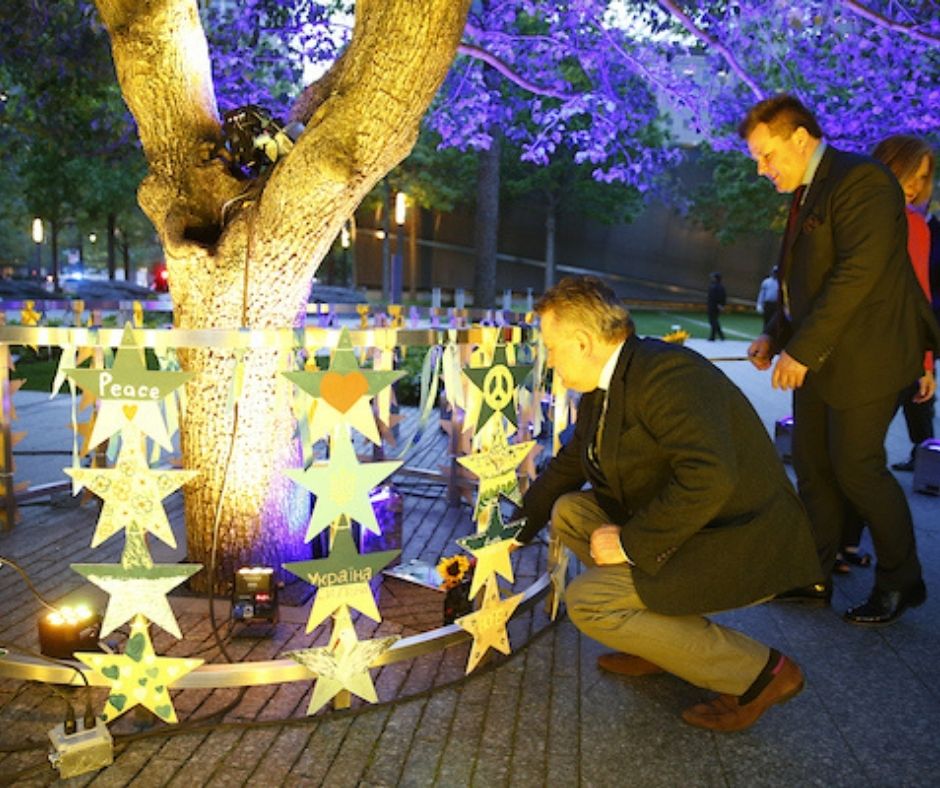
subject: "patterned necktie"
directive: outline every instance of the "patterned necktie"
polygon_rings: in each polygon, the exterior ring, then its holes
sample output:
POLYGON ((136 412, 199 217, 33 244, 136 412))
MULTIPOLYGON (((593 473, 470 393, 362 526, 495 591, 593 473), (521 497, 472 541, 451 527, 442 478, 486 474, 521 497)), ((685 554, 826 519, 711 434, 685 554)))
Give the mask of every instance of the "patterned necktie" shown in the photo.
POLYGON ((790 317, 789 296, 787 282, 788 266, 784 265, 789 259, 787 253, 792 243, 796 228, 796 221, 800 211, 803 195, 806 189, 806 185, 802 184, 794 191, 789 210, 787 223, 781 246, 780 256, 777 268, 777 274, 779 286, 780 302, 786 315, 790 317))
POLYGON ((599 472, 600 469, 599 458, 601 446, 601 442, 605 421, 608 399, 609 390, 605 390, 596 429, 588 451, 589 460, 599 472))

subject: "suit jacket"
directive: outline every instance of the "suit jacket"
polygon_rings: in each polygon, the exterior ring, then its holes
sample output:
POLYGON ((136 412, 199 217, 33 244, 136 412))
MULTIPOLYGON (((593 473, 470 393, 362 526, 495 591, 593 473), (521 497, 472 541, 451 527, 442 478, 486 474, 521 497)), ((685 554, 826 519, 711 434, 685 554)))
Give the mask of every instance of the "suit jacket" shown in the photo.
POLYGON ((917 283, 907 253, 907 223, 903 193, 893 174, 875 160, 828 147, 823 156, 801 208, 781 261, 782 300, 789 314, 780 309, 768 329, 778 352, 781 348, 809 368, 806 384, 814 386, 824 401, 836 409, 857 406, 895 393, 921 376, 925 349, 940 347, 940 329, 917 283))
POLYGON ((612 524, 620 525, 623 548, 632 561, 635 587, 649 609, 671 615, 710 612, 743 606, 794 587, 817 582, 822 577, 807 517, 760 419, 739 389, 716 367, 690 349, 632 335, 625 343, 611 382, 599 456, 600 476, 586 458, 603 400, 602 390, 583 395, 574 435, 525 493, 521 514, 529 519, 519 538, 527 542, 547 521, 554 503, 562 494, 580 489, 589 479, 612 524))

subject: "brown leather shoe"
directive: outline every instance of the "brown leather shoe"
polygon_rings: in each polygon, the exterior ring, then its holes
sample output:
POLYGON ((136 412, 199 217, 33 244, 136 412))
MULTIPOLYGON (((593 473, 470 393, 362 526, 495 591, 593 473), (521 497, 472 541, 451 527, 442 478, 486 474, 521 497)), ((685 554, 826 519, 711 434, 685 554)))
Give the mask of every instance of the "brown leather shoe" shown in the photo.
POLYGON ((620 652, 615 652, 600 655, 597 659, 598 667, 605 671, 626 676, 637 677, 665 673, 664 669, 641 657, 620 652))
POLYGON ((741 705, 737 696, 721 694, 709 702, 695 705, 682 713, 683 720, 690 725, 715 731, 728 732, 740 731, 750 727, 773 705, 786 702, 801 692, 804 686, 804 678, 799 666, 787 657, 784 657, 781 669, 757 697, 749 703, 741 705))

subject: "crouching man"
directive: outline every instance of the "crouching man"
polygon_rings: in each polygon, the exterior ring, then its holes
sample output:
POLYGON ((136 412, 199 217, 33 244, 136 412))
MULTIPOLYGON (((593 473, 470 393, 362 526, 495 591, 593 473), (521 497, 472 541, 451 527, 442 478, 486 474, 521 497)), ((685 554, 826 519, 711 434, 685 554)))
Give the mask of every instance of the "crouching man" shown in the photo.
POLYGON ((817 582, 822 578, 808 520, 758 416, 740 390, 712 364, 687 348, 635 336, 629 315, 613 292, 595 277, 566 278, 544 295, 536 305, 549 363, 566 387, 583 393, 573 437, 528 489, 519 514, 529 519, 517 540, 527 542, 551 519, 555 531, 586 567, 565 592, 569 613, 578 629, 616 651, 598 659, 601 669, 634 677, 666 671, 719 695, 687 710, 681 716, 691 725, 723 732, 747 729, 771 706, 789 700, 803 689, 803 672, 790 658, 736 631, 710 621, 703 614, 750 605, 793 587, 817 582))

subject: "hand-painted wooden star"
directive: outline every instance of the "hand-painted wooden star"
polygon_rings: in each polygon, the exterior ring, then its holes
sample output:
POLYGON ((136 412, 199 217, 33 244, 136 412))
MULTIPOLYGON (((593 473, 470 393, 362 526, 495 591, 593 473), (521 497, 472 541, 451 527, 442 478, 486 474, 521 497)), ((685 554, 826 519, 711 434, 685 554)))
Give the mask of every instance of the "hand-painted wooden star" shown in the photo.
POLYGON ((138 566, 125 567, 120 564, 71 564, 74 570, 110 595, 100 634, 102 638, 138 614, 144 616, 178 639, 182 637, 178 623, 165 595, 201 569, 202 564, 167 564, 148 567, 138 566))
POLYGON ((551 620, 555 620, 561 603, 564 598, 566 586, 567 570, 569 559, 568 550, 557 537, 553 537, 549 544, 548 559, 549 574, 552 586, 551 594, 549 602, 549 612, 551 620))
POLYGON ((132 423, 167 450, 172 452, 172 445, 160 406, 163 399, 186 382, 194 373, 150 370, 146 367, 143 351, 135 342, 133 329, 128 324, 124 330, 120 347, 116 352, 113 366, 109 369, 95 369, 75 368, 63 371, 84 390, 94 393, 101 403, 90 442, 91 448, 108 439, 128 423, 132 423))
POLYGON ((156 471, 150 469, 143 454, 142 442, 138 436, 125 436, 115 468, 65 468, 65 473, 71 477, 77 486, 76 492, 85 486, 104 500, 91 545, 95 547, 117 532, 131 524, 148 531, 171 547, 176 547, 176 542, 161 500, 198 475, 198 471, 156 471))
POLYGON ((282 373, 309 395, 319 399, 309 429, 311 441, 315 441, 328 434, 337 423, 349 424, 378 446, 381 441, 370 402, 378 392, 405 375, 404 371, 380 371, 361 368, 355 356, 348 330, 343 328, 328 370, 315 372, 288 372, 282 373))
POLYGON ((396 636, 358 641, 353 630, 352 635, 343 637, 334 646, 290 651, 285 654, 304 666, 317 676, 313 694, 306 713, 311 716, 342 690, 347 690, 370 703, 376 703, 378 698, 369 670, 370 664, 380 655, 389 649, 400 637, 396 636))
POLYGON ((503 526, 498 507, 494 505, 490 507, 487 530, 481 533, 455 540, 462 548, 473 554, 477 561, 473 574, 469 596, 474 598, 482 586, 492 575, 497 574, 512 583, 514 578, 510 556, 514 538, 525 524, 525 520, 515 521, 503 526))
POLYGON ((457 458, 459 463, 470 471, 480 479, 479 489, 473 515, 474 521, 478 518, 481 508, 503 495, 517 504, 521 504, 521 500, 516 469, 535 445, 535 440, 509 445, 504 430, 496 429, 494 442, 487 449, 465 456, 457 458))
POLYGON ((137 705, 143 705, 167 723, 175 723, 177 718, 168 690, 171 685, 203 663, 202 659, 156 657, 154 652, 145 617, 139 616, 135 618, 123 655, 92 652, 76 652, 75 657, 109 681, 111 689, 102 715, 103 721, 110 721, 137 705))
POLYGON ((283 568, 318 588, 305 631, 311 632, 330 615, 344 605, 357 610, 378 622, 381 618, 375 600, 370 581, 399 554, 398 550, 367 553, 359 553, 353 542, 351 528, 341 527, 336 530, 332 548, 327 558, 285 563, 283 568))
POLYGON ((477 665, 488 649, 492 647, 504 654, 510 654, 510 646, 506 625, 523 598, 522 593, 500 600, 497 581, 493 579, 487 583, 482 607, 473 613, 457 619, 455 623, 474 637, 465 673, 469 674, 477 665))
POLYGON ((517 423, 515 406, 516 402, 516 390, 526 378, 532 369, 531 365, 517 365, 509 366, 506 360, 506 346, 500 343, 494 350, 493 363, 487 367, 465 369, 464 374, 482 394, 482 403, 475 427, 476 432, 480 433, 495 414, 502 413, 514 427, 517 423))
POLYGON ((334 429, 330 447, 331 455, 328 462, 316 462, 306 469, 294 469, 286 471, 287 476, 315 494, 317 497, 304 541, 310 541, 325 528, 344 515, 377 535, 381 533, 369 496, 370 491, 402 465, 400 461, 359 463, 351 440, 346 427, 341 425, 334 429))

